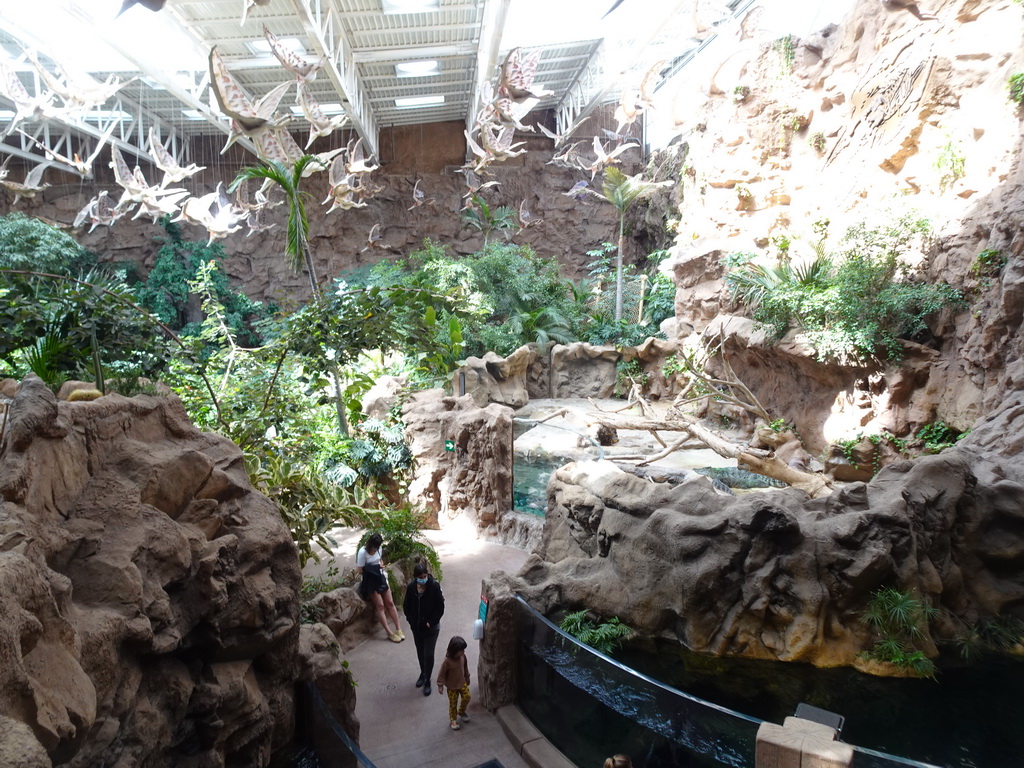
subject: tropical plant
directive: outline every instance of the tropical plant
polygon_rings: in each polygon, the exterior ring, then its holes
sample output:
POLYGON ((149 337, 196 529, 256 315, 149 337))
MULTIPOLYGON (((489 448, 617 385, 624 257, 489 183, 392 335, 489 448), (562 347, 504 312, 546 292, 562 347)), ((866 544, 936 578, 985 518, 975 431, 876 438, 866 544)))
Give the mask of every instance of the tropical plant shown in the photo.
POLYGON ((641 173, 629 177, 613 165, 605 169, 601 193, 593 192, 590 193, 614 206, 619 215, 618 241, 616 255, 615 303, 614 320, 619 321, 622 317, 623 254, 625 233, 625 215, 629 208, 637 201, 651 194, 657 189, 672 185, 674 181, 652 182, 643 180, 641 173))
POLYGON ((75 275, 93 268, 96 263, 95 255, 87 251, 68 234, 36 218, 29 217, 19 212, 0 216, 0 268, 75 275))
MULTIPOLYGON (((411 574, 414 562, 420 560, 426 563, 431 574, 440 582, 443 577, 440 559, 436 550, 422 534, 423 518, 406 505, 388 510, 372 522, 372 527, 368 527, 359 540, 358 546, 362 547, 372 533, 379 533, 383 539, 382 547, 384 560, 390 564, 398 565, 406 575, 411 574)), ((402 585, 391 584, 397 595, 402 585)))
POLYGON ((963 177, 965 172, 966 157, 961 146, 950 139, 942 148, 934 164, 940 174, 939 183, 940 189, 946 190, 959 179, 963 177))
POLYGON ((270 315, 273 309, 251 300, 243 293, 232 289, 222 266, 224 251, 222 244, 187 240, 183 236, 180 226, 165 217, 160 221, 166 232, 166 238, 159 240, 160 245, 155 262, 146 279, 134 288, 140 304, 148 309, 168 326, 184 335, 195 335, 199 333, 203 314, 190 284, 196 280, 201 265, 213 264, 209 277, 204 283, 207 291, 212 291, 223 308, 224 321, 243 346, 257 346, 262 340, 254 324, 270 315))
POLYGON ((1009 99, 1013 102, 1019 105, 1024 104, 1024 73, 1018 73, 1011 75, 1008 81, 1009 99))
POLYGON ((516 210, 509 206, 499 206, 492 209, 480 195, 473 195, 470 199, 469 206, 462 211, 462 219, 465 224, 481 232, 484 238, 484 246, 486 247, 493 232, 498 231, 507 232, 517 227, 518 223, 516 210))
POLYGON ((935 664, 914 646, 925 638, 929 620, 937 615, 938 611, 909 592, 887 587, 874 591, 862 619, 874 631, 876 638, 875 644, 866 655, 870 658, 895 665, 921 677, 935 677, 935 664))
POLYGON ((567 614, 559 624, 560 629, 585 644, 606 655, 611 655, 622 643, 635 635, 634 630, 620 621, 617 617, 613 617, 606 621, 596 621, 590 618, 588 610, 583 610, 567 614))
POLYGON ((316 297, 321 291, 308 243, 309 226, 306 203, 312 197, 300 187, 310 165, 324 164, 320 158, 310 155, 303 155, 289 168, 275 160, 265 161, 260 165, 250 166, 241 169, 227 190, 232 193, 243 181, 256 179, 273 182, 283 191, 288 209, 286 255, 294 272, 298 275, 304 263, 312 292, 316 297))
POLYGON ((942 420, 923 425, 917 433, 917 438, 924 441, 925 453, 936 454, 952 446, 968 433, 962 432, 946 424, 942 420))
POLYGON ((979 252, 972 263, 971 268, 971 274, 977 278, 991 277, 997 275, 1007 263, 1008 259, 999 249, 987 248, 979 252))
POLYGON ((838 253, 825 255, 823 237, 815 246, 815 258, 800 265, 788 260, 766 268, 734 253, 729 262, 736 265, 726 273, 726 282, 740 301, 753 306, 753 319, 770 329, 777 339, 791 327, 803 328, 821 360, 867 360, 879 355, 897 361, 902 353, 901 339, 911 339, 927 330, 926 319, 944 307, 963 304, 962 294, 947 284, 930 284, 913 280, 909 269, 899 261, 899 254, 913 236, 927 231, 927 221, 906 215, 889 226, 870 228, 862 224, 849 229, 838 253))
POLYGON ((282 518, 288 527, 298 550, 300 565, 304 566, 309 560, 321 561, 315 545, 330 552, 337 544, 328 533, 335 526, 342 525, 350 527, 366 525, 375 514, 360 505, 350 491, 328 482, 304 465, 277 454, 246 454, 246 466, 253 485, 277 504, 282 518))

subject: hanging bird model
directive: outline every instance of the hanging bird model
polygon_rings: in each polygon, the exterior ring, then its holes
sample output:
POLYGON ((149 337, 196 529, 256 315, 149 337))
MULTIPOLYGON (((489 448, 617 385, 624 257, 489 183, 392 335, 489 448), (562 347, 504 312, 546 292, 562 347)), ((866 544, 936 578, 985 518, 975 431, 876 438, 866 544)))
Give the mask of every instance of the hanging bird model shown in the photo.
POLYGON ((42 182, 42 176, 51 163, 45 163, 33 167, 26 175, 24 181, 20 183, 12 181, 6 178, 0 178, 0 186, 15 194, 14 200, 11 204, 12 208, 21 198, 32 199, 39 193, 48 188, 51 184, 42 182))
POLYGON ((60 163, 74 169, 85 179, 93 179, 93 165, 96 158, 109 140, 119 122, 113 120, 91 154, 83 161, 77 153, 73 154, 71 158, 66 157, 47 147, 36 138, 27 134, 19 129, 20 133, 41 149, 49 160, 60 163))

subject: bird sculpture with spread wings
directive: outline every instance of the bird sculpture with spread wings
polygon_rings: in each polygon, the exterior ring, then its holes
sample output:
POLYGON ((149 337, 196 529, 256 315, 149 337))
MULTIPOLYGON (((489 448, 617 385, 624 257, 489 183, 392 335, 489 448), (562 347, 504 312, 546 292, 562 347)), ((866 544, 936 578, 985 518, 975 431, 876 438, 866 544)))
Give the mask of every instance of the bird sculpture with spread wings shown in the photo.
POLYGON ((51 163, 45 163, 33 167, 27 174, 23 182, 15 182, 5 177, 0 179, 0 186, 15 194, 12 206, 16 205, 21 198, 30 199, 35 198, 37 194, 48 188, 51 184, 42 182, 42 176, 51 163))

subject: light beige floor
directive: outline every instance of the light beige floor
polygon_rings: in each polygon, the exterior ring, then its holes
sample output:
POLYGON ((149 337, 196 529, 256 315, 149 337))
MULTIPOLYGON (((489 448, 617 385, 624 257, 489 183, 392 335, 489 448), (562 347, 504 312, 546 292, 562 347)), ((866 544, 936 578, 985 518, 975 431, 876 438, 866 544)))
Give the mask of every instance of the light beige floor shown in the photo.
MULTIPOLYGON (((439 695, 435 686, 429 697, 414 685, 419 673, 412 636, 403 616, 402 623, 408 639, 398 645, 387 641, 379 628, 377 638, 366 641, 346 654, 357 683, 357 716, 361 722, 360 747, 378 768, 471 768, 497 758, 505 768, 525 768, 527 764, 508 741, 496 718, 479 705, 475 677, 478 641, 472 640, 472 626, 478 614, 481 581, 497 569, 515 573, 527 558, 527 552, 478 538, 470 524, 456 521, 444 530, 425 532, 441 557, 446 608, 435 658, 435 677, 449 639, 457 633, 467 640, 472 681, 470 686, 472 698, 468 711, 472 719, 458 731, 449 730, 447 695, 439 695)), ((339 564, 354 563, 358 531, 340 531, 335 555, 339 564)), ((396 597, 400 616, 402 594, 396 597)))

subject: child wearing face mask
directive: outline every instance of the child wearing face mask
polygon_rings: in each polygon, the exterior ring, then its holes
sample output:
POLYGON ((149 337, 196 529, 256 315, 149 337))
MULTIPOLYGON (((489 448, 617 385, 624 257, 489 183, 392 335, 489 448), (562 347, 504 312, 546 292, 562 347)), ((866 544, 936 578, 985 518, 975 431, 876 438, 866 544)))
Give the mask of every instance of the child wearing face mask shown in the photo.
POLYGON ((415 687, 422 687, 424 696, 430 696, 432 687, 431 681, 436 643, 438 638, 441 618, 444 612, 444 598, 440 585, 428 571, 425 563, 420 562, 415 565, 413 573, 414 577, 407 587, 403 608, 404 613, 413 633, 420 671, 415 687))

